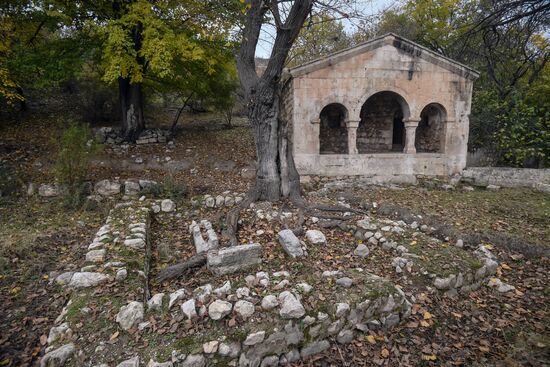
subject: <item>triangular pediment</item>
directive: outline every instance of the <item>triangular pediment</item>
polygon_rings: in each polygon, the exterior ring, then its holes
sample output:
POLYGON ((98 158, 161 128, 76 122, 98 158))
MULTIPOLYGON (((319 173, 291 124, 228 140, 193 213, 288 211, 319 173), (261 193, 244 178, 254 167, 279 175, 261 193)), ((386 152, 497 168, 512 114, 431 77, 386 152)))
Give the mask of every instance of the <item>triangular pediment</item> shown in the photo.
POLYGON ((396 48, 400 52, 408 54, 412 57, 417 57, 468 79, 475 79, 479 77, 479 72, 467 66, 428 49, 427 48, 405 38, 392 33, 389 33, 382 36, 375 38, 353 47, 329 55, 312 61, 290 69, 290 74, 294 77, 296 77, 329 67, 358 55, 372 51, 384 46, 390 45, 396 48))

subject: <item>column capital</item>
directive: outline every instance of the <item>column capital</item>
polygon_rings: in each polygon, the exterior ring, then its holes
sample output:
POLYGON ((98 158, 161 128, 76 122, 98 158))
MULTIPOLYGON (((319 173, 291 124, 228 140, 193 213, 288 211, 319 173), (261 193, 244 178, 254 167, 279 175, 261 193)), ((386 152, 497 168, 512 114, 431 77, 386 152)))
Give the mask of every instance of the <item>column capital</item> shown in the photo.
POLYGON ((414 119, 410 118, 406 120, 403 120, 404 126, 405 128, 410 127, 417 127, 419 125, 420 119, 414 119))
POLYGON ((358 128, 359 124, 360 124, 360 120, 346 120, 346 127, 349 128, 358 128))

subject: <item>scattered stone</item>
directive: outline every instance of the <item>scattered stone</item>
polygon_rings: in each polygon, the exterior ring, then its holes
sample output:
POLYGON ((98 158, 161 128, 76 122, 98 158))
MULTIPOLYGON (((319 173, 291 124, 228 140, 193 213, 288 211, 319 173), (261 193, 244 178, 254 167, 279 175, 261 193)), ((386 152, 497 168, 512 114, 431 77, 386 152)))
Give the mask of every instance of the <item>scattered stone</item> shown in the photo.
POLYGON ((368 256, 370 251, 369 252, 369 248, 365 245, 363 244, 359 244, 354 251, 354 255, 357 256, 361 257, 363 258, 368 256))
POLYGON ((127 278, 128 273, 126 268, 122 268, 122 269, 117 270, 116 275, 115 277, 116 281, 121 281, 127 278))
POLYGON ((260 365, 260 367, 277 367, 279 364, 279 357, 277 356, 266 356, 262 361, 260 365))
POLYGON ((456 247, 461 248, 463 247, 463 241, 462 239, 458 239, 455 245, 456 247))
POLYGON ((299 240, 290 229, 285 229, 278 233, 279 242, 285 251, 290 257, 294 258, 303 256, 304 254, 302 247, 299 240))
POLYGON ((261 263, 262 249, 261 245, 257 244, 248 244, 224 248, 222 249, 209 251, 207 255, 207 268, 213 273, 217 275, 223 275, 236 272, 261 263))
POLYGON ((240 300, 235 303, 234 310, 244 321, 254 314, 255 310, 255 309, 254 305, 250 302, 242 300, 240 300))
POLYGON ((46 197, 54 197, 59 195, 59 189, 57 185, 43 184, 41 185, 40 185, 38 190, 39 196, 46 197))
POLYGON ((192 354, 187 356, 187 357, 183 362, 179 364, 179 367, 202 367, 206 366, 206 361, 205 357, 201 354, 192 354))
POLYGON ((125 181, 124 184, 124 194, 126 195, 133 196, 138 195, 141 189, 139 183, 134 181, 125 181))
POLYGON ((295 288, 300 292, 306 294, 310 293, 313 288, 312 286, 306 283, 302 282, 302 283, 297 284, 295 288))
POLYGON ((265 331, 262 330, 248 335, 243 344, 247 346, 251 346, 260 343, 264 340, 265 336, 265 331))
POLYGON ((212 293, 212 286, 211 284, 207 284, 196 288, 193 292, 194 295, 196 299, 200 302, 204 304, 206 304, 208 300, 209 300, 212 293))
POLYGON ((278 306, 279 304, 278 300, 276 299, 278 298, 273 295, 267 295, 262 299, 261 306, 264 310, 270 310, 278 306))
POLYGON ((240 298, 249 297, 250 293, 250 289, 246 287, 241 287, 236 290, 236 295, 240 300, 240 298))
POLYGON ((337 303, 336 306, 336 311, 335 316, 337 317, 341 317, 343 316, 350 311, 350 307, 349 304, 345 303, 337 303))
POLYGON ((286 277, 286 278, 290 277, 290 273, 287 271, 278 271, 273 273, 273 277, 286 277))
POLYGON ((94 190, 99 194, 103 196, 110 196, 119 194, 121 190, 121 186, 119 182, 110 181, 106 179, 107 180, 102 180, 96 183, 94 187, 94 190))
POLYGON ((239 356, 241 348, 239 342, 231 342, 227 343, 222 341, 219 345, 218 349, 218 353, 222 356, 233 358, 235 358, 239 356))
POLYGON ((164 212, 172 212, 176 210, 176 205, 172 200, 168 199, 165 199, 161 201, 161 210, 164 212))
POLYGON ((321 231, 317 230, 310 230, 306 231, 306 237, 310 243, 315 244, 326 244, 326 238, 324 234, 321 231))
POLYGON ((351 278, 347 277, 343 277, 336 280, 336 284, 343 287, 348 288, 352 286, 353 282, 353 281, 351 278))
POLYGON ((168 309, 171 309, 174 304, 179 300, 183 298, 186 294, 186 290, 184 289, 179 289, 169 295, 169 300, 168 309))
POLYGON ((231 283, 229 280, 225 282, 221 287, 214 289, 214 293, 219 297, 225 296, 231 292, 231 283))
POLYGON ((278 299, 281 305, 281 308, 279 313, 282 318, 288 319, 301 318, 305 313, 305 309, 301 303, 292 293, 288 291, 284 291, 279 295, 278 299))
POLYGON ((73 276, 74 272, 65 272, 59 275, 55 278, 55 282, 60 285, 65 285, 69 284, 73 276))
POLYGON ((337 342, 341 344, 347 344, 353 341, 354 337, 354 334, 352 330, 343 330, 339 332, 337 336, 337 342))
POLYGON ((204 343, 203 346, 203 352, 207 354, 212 354, 217 352, 218 351, 219 341, 209 341, 211 342, 204 343))
POLYGON ((496 278, 491 278, 488 283, 487 285, 492 288, 497 289, 498 292, 503 293, 509 292, 514 290, 517 289, 513 286, 503 282, 500 279, 496 278))
POLYGON ((496 191, 500 189, 500 186, 494 185, 490 184, 492 185, 489 185, 485 188, 488 190, 492 191, 496 191))
POLYGON ((274 286, 274 290, 279 290, 283 289, 289 285, 290 284, 289 280, 285 279, 282 279, 278 284, 274 286))
POLYGON ((144 312, 143 303, 136 301, 132 301, 127 305, 122 307, 116 317, 116 322, 118 322, 124 330, 128 330, 143 320, 144 312))
POLYGON ((188 319, 192 319, 196 317, 197 317, 196 307, 194 298, 192 298, 182 304, 181 307, 182 312, 188 319))
POLYGON ((69 283, 69 287, 77 289, 80 288, 94 287, 100 284, 107 282, 109 278, 108 275, 100 273, 94 272, 77 272, 72 275, 69 283))
POLYGON ((231 313, 232 308, 232 304, 230 302, 219 300, 215 301, 209 305, 208 310, 209 315, 211 319, 215 320, 219 320, 231 313))
POLYGON ((69 343, 47 353, 43 356, 40 362, 40 367, 53 366, 57 366, 59 367, 64 365, 71 356, 75 353, 76 349, 73 343, 69 343))
POLYGON ((329 270, 322 272, 322 277, 334 277, 341 274, 339 270, 331 271, 327 271, 329 270))

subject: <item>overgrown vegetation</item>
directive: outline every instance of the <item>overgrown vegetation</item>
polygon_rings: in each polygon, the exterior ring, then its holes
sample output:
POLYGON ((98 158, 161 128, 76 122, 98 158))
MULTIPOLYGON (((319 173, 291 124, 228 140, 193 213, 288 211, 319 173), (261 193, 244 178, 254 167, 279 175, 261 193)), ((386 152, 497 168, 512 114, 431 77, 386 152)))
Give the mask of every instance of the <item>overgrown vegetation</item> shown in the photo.
POLYGON ((86 176, 90 168, 90 163, 93 156, 99 152, 102 147, 93 139, 89 128, 85 125, 71 122, 68 126, 62 133, 57 143, 57 149, 54 171, 57 182, 61 185, 62 189, 64 203, 68 206, 74 208, 80 206, 83 202, 83 198, 90 190, 90 185, 86 181, 86 176))

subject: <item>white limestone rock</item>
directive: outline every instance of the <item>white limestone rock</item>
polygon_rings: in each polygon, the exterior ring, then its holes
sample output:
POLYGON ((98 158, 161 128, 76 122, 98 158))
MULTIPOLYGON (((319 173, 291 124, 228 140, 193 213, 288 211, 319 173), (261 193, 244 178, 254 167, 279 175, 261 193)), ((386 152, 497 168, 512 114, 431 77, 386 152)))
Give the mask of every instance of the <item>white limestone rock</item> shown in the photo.
POLYGON ((172 212, 176 210, 176 205, 172 200, 168 199, 165 199, 161 201, 161 210, 164 212, 168 212, 166 213, 172 212))
POLYGON ((147 367, 173 367, 173 363, 170 361, 162 363, 157 362, 152 359, 151 358, 147 365, 147 367))
POLYGON ((150 298, 147 303, 148 309, 150 311, 157 311, 157 312, 162 310, 163 300, 165 294, 163 293, 157 293, 150 298))
POLYGON ((127 305, 122 307, 116 317, 116 320, 124 330, 128 330, 135 326, 143 320, 144 312, 143 303, 136 301, 132 301, 127 305))
POLYGON ((324 234, 321 231, 317 230, 310 230, 306 231, 306 237, 310 243, 315 244, 326 244, 326 238, 324 234))
POLYGON ((304 256, 303 250, 299 240, 290 229, 286 229, 279 232, 278 235, 279 242, 283 248, 288 255, 293 258, 304 256))
POLYGON ((188 319, 193 319, 197 317, 196 307, 195 300, 193 297, 182 304, 181 307, 182 312, 187 318, 188 319))
POLYGON ((280 316, 286 319, 293 319, 300 318, 305 315, 305 310, 303 306, 299 300, 289 291, 285 291, 279 295, 278 299, 281 305, 280 312, 279 311, 280 316))
POLYGON ((248 301, 240 300, 235 303, 234 307, 234 311, 244 320, 248 319, 250 317, 254 314, 255 310, 255 309, 254 305, 250 302, 248 301))
POLYGON ((121 191, 121 187, 120 183, 114 181, 110 181, 106 179, 97 182, 94 187, 94 189, 99 195, 106 196, 110 196, 119 194, 121 191))
POLYGON ((262 330, 248 335, 243 344, 247 346, 252 346, 262 342, 264 340, 266 332, 262 330))
POLYGON ((118 364, 116 367, 139 367, 139 363, 140 361, 139 356, 136 356, 132 358, 124 361, 118 364))
POLYGON ((239 356, 241 349, 240 343, 238 342, 221 342, 219 345, 218 350, 218 354, 225 357, 235 358, 239 356))
POLYGON ((69 343, 62 346, 45 354, 42 358, 40 362, 40 367, 59 366, 59 367, 63 366, 76 351, 75 345, 73 343, 69 343))
POLYGON ((56 327, 52 327, 50 330, 49 335, 47 339, 47 343, 51 345, 54 342, 64 335, 69 328, 69 323, 65 322, 60 325, 56 327))
POLYGON ((184 289, 179 289, 169 295, 169 300, 168 309, 171 309, 174 304, 179 300, 183 298, 186 294, 186 290, 184 289))
POLYGON ((268 311, 273 309, 279 305, 279 303, 277 299, 278 298, 273 295, 266 295, 262 300, 261 305, 262 309, 268 311))
POLYGON ((41 184, 43 185, 40 185, 38 190, 39 196, 44 197, 54 197, 59 195, 59 189, 57 185, 45 184, 41 184))
POLYGON ((370 252, 368 247, 367 246, 363 244, 359 244, 354 251, 354 255, 359 257, 364 258, 368 256, 370 252))
POLYGON ((94 287, 104 283, 108 281, 109 279, 108 275, 102 273, 92 272, 75 272, 72 276, 70 281, 68 285, 69 287, 77 289, 82 288, 94 287))
POLYGON ((230 302, 219 300, 215 301, 209 305, 208 310, 209 315, 211 319, 215 320, 219 320, 226 316, 230 314, 232 309, 232 305, 230 302))

